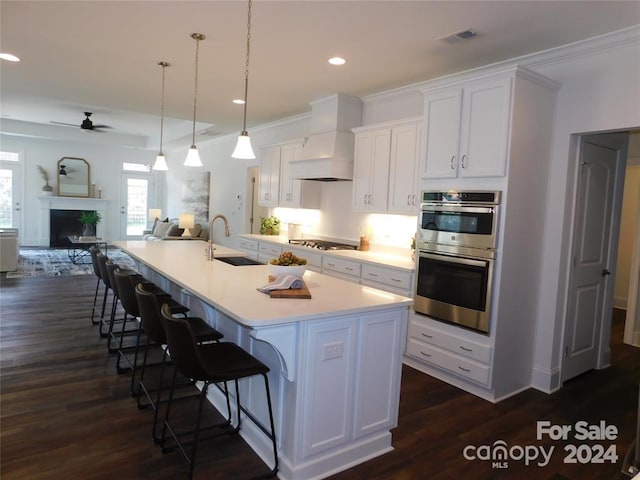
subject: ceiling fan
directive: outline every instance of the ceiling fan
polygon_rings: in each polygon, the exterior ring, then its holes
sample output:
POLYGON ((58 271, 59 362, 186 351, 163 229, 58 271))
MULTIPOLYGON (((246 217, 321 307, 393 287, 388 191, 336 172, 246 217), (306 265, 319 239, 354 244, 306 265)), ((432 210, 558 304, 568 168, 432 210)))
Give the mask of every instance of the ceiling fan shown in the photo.
MULTIPOLYGON (((85 118, 79 126, 82 130, 98 131, 101 129, 109 129, 114 127, 106 125, 95 125, 90 118, 93 112, 84 112, 85 118)), ((51 121, 51 123, 62 125, 69 126, 77 127, 77 124, 64 123, 64 122, 51 121)))

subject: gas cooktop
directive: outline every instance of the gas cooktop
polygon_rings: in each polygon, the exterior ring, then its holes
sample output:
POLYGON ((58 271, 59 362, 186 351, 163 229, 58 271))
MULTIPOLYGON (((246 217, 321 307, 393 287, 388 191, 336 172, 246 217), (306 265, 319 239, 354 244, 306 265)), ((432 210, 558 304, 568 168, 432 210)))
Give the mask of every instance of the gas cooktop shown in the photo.
POLYGON ((316 239, 290 239, 289 243, 293 245, 299 245, 311 248, 314 248, 322 250, 356 250, 358 246, 336 242, 329 241, 316 239))

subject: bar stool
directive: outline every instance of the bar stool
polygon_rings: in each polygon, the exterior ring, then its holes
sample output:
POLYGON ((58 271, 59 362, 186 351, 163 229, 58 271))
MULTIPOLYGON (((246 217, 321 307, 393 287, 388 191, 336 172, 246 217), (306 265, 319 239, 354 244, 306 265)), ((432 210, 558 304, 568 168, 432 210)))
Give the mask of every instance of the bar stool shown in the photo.
POLYGON ((138 283, 142 283, 149 291, 157 297, 159 301, 166 302, 173 314, 181 314, 185 316, 189 309, 172 299, 170 295, 162 290, 154 284, 146 280, 143 276, 136 272, 116 268, 113 273, 116 286, 120 302, 125 312, 122 327, 118 344, 118 357, 116 365, 117 370, 120 374, 126 371, 131 371, 132 375, 130 390, 134 395, 134 388, 137 364, 138 347, 140 343, 140 335, 144 333, 138 321, 140 314, 137 300, 135 292, 135 288, 138 283), (136 334, 136 341, 135 345, 125 346, 125 335, 131 335, 136 334), (126 330, 129 319, 135 323, 135 328, 126 330), (128 363, 129 367, 120 367, 121 358, 128 363), (125 354, 130 351, 134 351, 134 359, 132 360, 125 354))
POLYGON ((209 438, 214 438, 221 435, 237 433, 241 427, 241 411, 272 441, 274 460, 274 467, 264 478, 275 477, 278 470, 277 446, 267 373, 269 368, 236 344, 228 342, 212 343, 197 345, 192 328, 189 322, 183 319, 176 318, 172 315, 168 305, 164 304, 161 309, 171 360, 175 366, 173 386, 178 372, 190 379, 203 382, 196 418, 196 426, 194 432, 176 432, 171 424, 171 410, 174 387, 170 389, 169 398, 164 421, 161 444, 164 452, 171 450, 165 446, 166 432, 170 434, 189 463, 189 480, 193 477, 198 444, 202 440, 199 435, 205 428, 201 428, 200 423, 209 385, 231 381, 235 381, 237 419, 235 428, 231 426, 231 414, 228 394, 227 399, 228 415, 226 421, 207 427, 206 430, 219 427, 219 431, 209 438), (247 410, 241 407, 238 380, 260 374, 264 379, 270 426, 270 432, 247 410), (189 442, 181 440, 182 436, 193 434, 193 439, 189 442), (191 444, 191 451, 189 454, 186 449, 191 444))
POLYGON ((113 298, 110 315, 107 346, 110 353, 117 352, 121 346, 125 335, 136 335, 138 331, 137 327, 129 330, 126 329, 128 317, 126 309, 123 308, 123 315, 121 319, 116 318, 120 296, 118 285, 115 276, 115 271, 119 269, 124 273, 135 275, 140 275, 136 271, 128 269, 124 270, 117 264, 108 259, 105 264, 109 281, 112 288, 113 298), (114 327, 119 326, 119 331, 114 327), (111 345, 113 341, 115 346, 111 345))
POLYGON ((101 253, 100 249, 94 245, 89 248, 94 273, 97 278, 96 290, 95 291, 91 316, 91 323, 95 325, 99 324, 102 321, 100 320, 104 315, 108 289, 105 285, 104 295, 101 308, 101 314, 100 319, 96 320, 94 319, 96 311, 99 288, 101 283, 104 283, 101 276, 101 273, 97 255, 101 253))
MULTIPOLYGON (((112 320, 106 321, 104 315, 107 300, 109 291, 114 293, 106 265, 109 258, 101 252, 97 252, 96 255, 97 262, 100 273, 100 277, 105 286, 105 291, 103 299, 102 311, 99 323, 99 335, 104 338, 109 336, 109 330, 112 320)), ((117 302, 117 298, 114 294, 112 298, 112 313, 115 305, 117 302)))
MULTIPOLYGON (((136 392, 138 409, 150 406, 154 409, 152 435, 154 442, 159 443, 160 439, 157 434, 157 424, 159 408, 161 401, 161 391, 168 389, 164 385, 164 370, 167 363, 166 335, 157 295, 147 289, 142 282, 135 285, 135 292, 138 304, 142 329, 146 335, 146 343, 142 346, 144 353, 140 368, 140 377, 138 383, 138 388, 136 392), (145 384, 145 376, 146 366, 152 366, 147 363, 149 350, 152 346, 161 348, 163 353, 160 368, 159 379, 154 389, 145 384), (146 396, 148 403, 144 405, 141 401, 142 393, 146 396), (155 398, 151 397, 155 393, 155 398)), ((217 341, 223 338, 223 334, 198 317, 188 317, 184 319, 190 323, 197 343, 203 343, 217 341)), ((185 385, 192 386, 192 381, 185 385)))

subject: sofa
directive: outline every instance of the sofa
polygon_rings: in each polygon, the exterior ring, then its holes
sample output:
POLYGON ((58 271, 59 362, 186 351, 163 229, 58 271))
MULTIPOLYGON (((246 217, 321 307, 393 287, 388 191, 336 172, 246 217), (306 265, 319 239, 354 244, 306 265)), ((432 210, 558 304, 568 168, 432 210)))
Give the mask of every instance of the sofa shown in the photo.
POLYGON ((178 219, 174 219, 170 220, 167 218, 163 220, 155 219, 151 229, 143 231, 143 239, 150 241, 169 240, 185 240, 187 239, 208 241, 208 233, 207 229, 202 227, 201 224, 197 223, 191 229, 191 237, 182 237, 184 231, 185 230, 179 227, 178 219))

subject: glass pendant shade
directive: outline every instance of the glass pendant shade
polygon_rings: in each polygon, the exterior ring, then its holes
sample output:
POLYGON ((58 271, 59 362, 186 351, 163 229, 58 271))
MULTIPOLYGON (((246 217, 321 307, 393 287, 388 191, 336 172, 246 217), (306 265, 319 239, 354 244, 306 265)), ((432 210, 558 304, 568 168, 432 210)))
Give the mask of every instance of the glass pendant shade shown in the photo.
POLYGON ((162 152, 160 152, 157 156, 155 162, 153 166, 153 170, 164 171, 168 171, 168 166, 166 162, 165 158, 162 152))
POLYGON ((192 145, 188 151, 188 153, 184 163, 185 166, 198 167, 203 166, 196 146, 192 145))
POLYGON ((232 154, 232 158, 239 159, 255 159, 256 157, 252 148, 249 135, 246 131, 245 131, 240 134, 235 149, 232 154))

